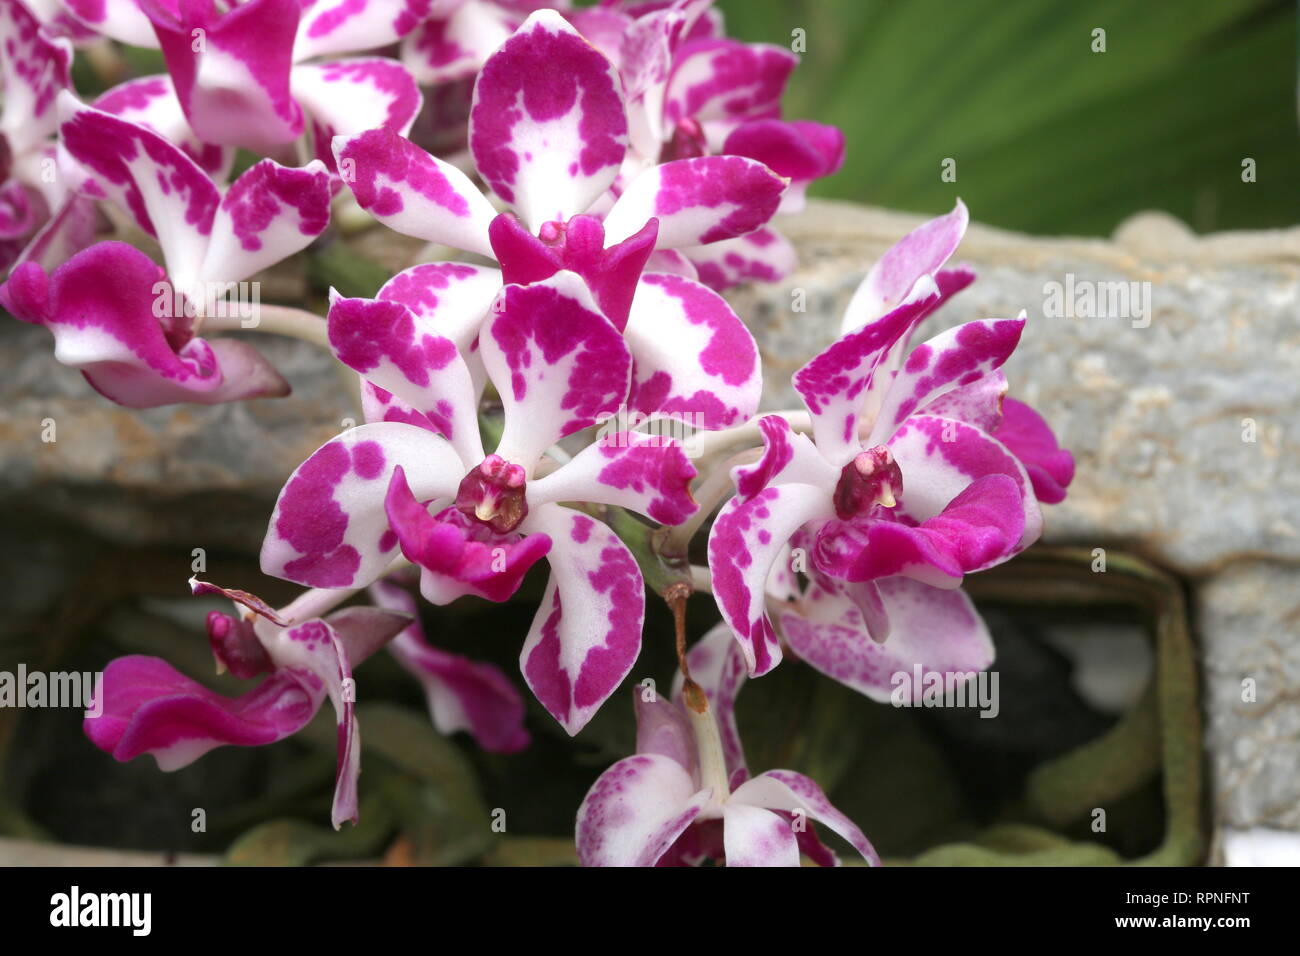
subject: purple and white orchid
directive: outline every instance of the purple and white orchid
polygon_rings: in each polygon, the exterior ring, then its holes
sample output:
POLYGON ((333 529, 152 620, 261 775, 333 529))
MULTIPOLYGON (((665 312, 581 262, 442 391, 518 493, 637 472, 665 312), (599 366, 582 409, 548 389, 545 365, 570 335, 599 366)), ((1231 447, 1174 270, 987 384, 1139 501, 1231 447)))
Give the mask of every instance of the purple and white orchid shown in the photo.
POLYGON ((746 677, 746 664, 728 627, 720 625, 709 632, 687 655, 689 671, 707 702, 701 711, 687 702, 682 674, 677 674, 671 701, 641 687, 636 687, 637 754, 614 763, 595 783, 578 811, 577 843, 580 862, 586 866, 689 866, 712 860, 730 866, 799 866, 801 852, 819 865, 838 866, 838 857, 819 840, 812 821, 819 822, 846 840, 871 865, 881 861, 860 829, 834 807, 813 779, 791 771, 772 770, 750 777, 734 717, 735 700, 746 677))

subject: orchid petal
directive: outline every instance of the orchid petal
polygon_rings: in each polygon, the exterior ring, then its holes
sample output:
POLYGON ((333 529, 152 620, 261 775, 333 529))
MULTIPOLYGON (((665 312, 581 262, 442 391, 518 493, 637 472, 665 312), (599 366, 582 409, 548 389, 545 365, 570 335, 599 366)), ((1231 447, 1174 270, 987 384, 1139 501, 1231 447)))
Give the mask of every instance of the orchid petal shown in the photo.
POLYGON ((640 650, 645 599, 643 579, 631 552, 607 526, 585 515, 550 503, 531 510, 520 529, 529 534, 547 534, 553 543, 549 556, 551 577, 521 653, 521 669, 534 694, 570 735, 577 734, 628 674, 640 650))
POLYGON ((516 533, 499 534, 454 508, 447 508, 435 516, 429 513, 427 504, 415 498, 406 481, 403 469, 399 467, 393 474, 385 505, 390 526, 397 535, 404 555, 421 569, 421 593, 434 605, 446 605, 470 593, 498 603, 507 600, 518 590, 525 573, 550 550, 551 540, 546 534, 530 534, 526 538, 516 533))
POLYGON ((320 683, 291 671, 273 674, 247 693, 235 698, 225 697, 182 675, 160 658, 134 655, 113 660, 104 670, 100 699, 96 703, 102 715, 85 719, 84 730, 94 745, 122 763, 147 752, 153 755, 164 772, 180 769, 221 745, 258 746, 273 743, 299 731, 312 719, 327 695, 320 683))
POLYGON ((469 369, 453 341, 438 334, 427 320, 399 302, 383 299, 350 299, 334 297, 328 315, 328 334, 331 348, 340 361, 423 414, 454 447, 464 462, 475 462, 483 458, 483 450, 478 429, 475 393, 469 369))
POLYGON ((793 384, 812 414, 816 446, 826 459, 837 468, 847 464, 862 448, 857 438, 859 415, 874 374, 894 343, 911 327, 938 306, 942 296, 933 281, 926 277, 917 282, 908 300, 888 314, 856 331, 843 336, 816 356, 794 374, 793 384))
POLYGON ((305 4, 293 47, 295 60, 369 50, 393 44, 411 32, 430 12, 431 0, 313 0, 305 4))
POLYGON ((891 577, 875 582, 890 623, 890 636, 883 643, 874 640, 856 607, 848 599, 813 586, 804 600, 802 612, 786 611, 779 616, 782 629, 792 652, 822 673, 876 701, 887 704, 896 693, 903 697, 894 703, 911 703, 914 666, 920 665, 924 673, 965 674, 986 670, 994 661, 994 647, 987 628, 968 596, 960 589, 937 589, 904 577, 891 577), (909 680, 900 682, 899 675, 906 675, 909 680))
POLYGON ((974 382, 953 389, 926 403, 924 411, 928 415, 964 422, 991 435, 998 427, 1003 417, 1003 405, 1008 387, 1006 375, 999 369, 986 374, 974 382))
POLYGON ((889 442, 889 448, 903 475, 903 488, 897 494, 897 512, 916 522, 922 522, 938 514, 962 491, 974 481, 986 475, 999 474, 1012 478, 1021 496, 1023 529, 1015 550, 1022 550, 1038 538, 1042 530, 1042 515, 1025 468, 1018 458, 996 439, 970 425, 926 415, 909 418, 889 442))
POLYGON ((624 337, 635 361, 634 382, 628 401, 629 408, 644 415, 671 418, 705 430, 725 428, 747 420, 757 411, 762 384, 758 350, 751 333, 722 298, 697 282, 675 275, 652 274, 641 277, 624 337))
POLYGON ((11 1, 0 5, 0 74, 3 84, 3 109, 0 113, 0 131, 10 151, 15 154, 24 153, 36 147, 53 134, 58 124, 56 98, 62 90, 71 89, 72 43, 67 39, 51 37, 22 2, 11 1))
POLYGON ((688 717, 682 708, 674 701, 650 688, 637 685, 633 689, 637 731, 636 754, 656 754, 668 757, 678 764, 693 778, 698 774, 698 756, 696 739, 688 717))
POLYGON ((148 127, 180 148, 216 181, 225 181, 235 157, 235 149, 201 141, 191 130, 169 76, 160 75, 136 78, 113 87, 95 100, 93 108, 148 127))
POLYGON ((395 467, 402 466, 417 498, 424 500, 454 495, 465 468, 449 443, 423 429, 394 421, 360 425, 327 442, 295 470, 279 495, 261 551, 261 567, 265 573, 314 587, 362 587, 377 579, 397 555, 398 538, 389 528, 384 504, 395 467))
POLYGON ((969 220, 968 210, 959 198, 952 212, 928 221, 894 244, 873 266, 855 292, 844 314, 842 331, 847 332, 856 329, 894 309, 906 299, 920 276, 935 274, 953 254, 964 236, 969 220))
POLYGON ((800 863, 798 843, 791 821, 760 807, 732 800, 723 809, 726 866, 761 867, 798 867, 800 863))
POLYGON ((226 190, 212 225, 211 238, 199 272, 204 279, 232 282, 241 280, 283 260, 304 248, 325 229, 329 221, 331 196, 328 172, 322 163, 314 161, 299 169, 284 167, 267 158, 249 168, 226 190))
POLYGON ((599 777, 586 796, 578 811, 576 836, 579 861, 584 866, 650 867, 655 864, 702 811, 708 800, 710 790, 697 792, 689 774, 671 758, 657 754, 630 756, 614 764, 599 777))
POLYGON ((779 175, 791 180, 791 186, 783 199, 781 212, 792 213, 803 210, 806 186, 813 180, 833 174, 842 164, 844 156, 844 135, 838 128, 808 121, 781 121, 774 118, 743 123, 728 136, 722 148, 722 153, 746 156, 761 162, 779 175))
POLYGON ((495 3, 471 0, 461 4, 444 17, 427 18, 402 42, 401 61, 421 85, 442 84, 475 76, 489 56, 511 36, 519 24, 519 20, 495 3))
POLYGON ((296 65, 291 76, 292 94, 310 120, 316 155, 330 166, 333 162, 332 143, 335 135, 355 135, 378 127, 404 137, 410 129, 421 107, 422 100, 418 85, 402 66, 387 58, 371 57, 319 64, 296 65))
POLYGON ((335 138, 333 148, 341 177, 349 185, 358 203, 385 225, 403 234, 490 256, 492 252, 487 231, 496 212, 465 174, 455 167, 432 156, 403 137, 384 129, 373 129, 355 136, 335 138))
POLYGON ((110 198, 131 214, 145 231, 159 239, 171 278, 183 293, 197 278, 220 201, 219 192, 207 174, 183 151, 152 130, 81 104, 71 93, 60 95, 61 143, 71 157, 87 169, 92 176, 87 195, 110 198))
POLYGON ((704 126, 714 147, 720 146, 728 132, 744 120, 779 117, 781 96, 798 57, 786 49, 768 44, 747 44, 731 39, 706 39, 691 41, 679 50, 666 93, 664 111, 669 122, 676 126, 688 117, 704 126))
MULTIPOLYGON (((1007 398, 1001 404, 1002 415, 1000 423, 988 431, 1023 463, 1031 480, 1035 495, 1042 503, 1055 504, 1063 500, 1074 475, 1074 459, 1070 452, 1059 447, 1054 434, 1043 418, 1028 405, 1015 399, 1007 398)), ((927 410, 934 410, 936 403, 932 403, 927 410)))
MULTIPOLYGON (((588 208, 614 181, 628 145, 627 126, 619 80, 613 65, 552 9, 534 12, 505 44, 485 62, 476 83, 470 119, 470 147, 479 173, 496 194, 519 211, 533 232, 551 220, 565 221, 588 208)), ((616 237, 620 241, 639 229, 649 217, 645 216, 631 230, 616 237)))
POLYGON ((621 334, 597 308, 585 284, 576 274, 566 271, 530 286, 507 285, 491 313, 479 341, 486 369, 501 396, 505 414, 504 430, 497 454, 530 470, 546 449, 563 437, 590 426, 615 413, 626 399, 633 361, 621 334))
POLYGON ((485 318, 502 287, 502 275, 499 270, 457 262, 439 262, 418 265, 398 273, 379 290, 375 298, 402 303, 437 333, 453 341, 471 365, 471 372, 482 362, 477 356, 477 340, 485 318))
POLYGON ((194 133, 207 142, 240 146, 263 154, 300 136, 304 125, 301 110, 291 96, 290 87, 294 37, 300 18, 299 0, 251 0, 222 12, 212 3, 181 3, 173 7, 164 0, 139 0, 141 7, 152 22, 178 96, 194 133))
POLYGON ((135 0, 61 0, 62 5, 70 12, 75 19, 88 26, 97 33, 131 46, 157 49, 158 40, 150 21, 135 0))
POLYGON ((748 281, 775 282, 792 273, 798 265, 797 254, 792 244, 780 233, 766 226, 742 236, 688 249, 687 254, 697 270, 699 281, 718 292, 748 281))
POLYGON ((741 785, 731 796, 731 802, 763 807, 772 810, 791 812, 801 811, 839 835, 852 845, 870 865, 879 866, 880 860, 873 847, 859 828, 841 812, 834 807, 819 786, 809 777, 787 770, 770 770, 741 785))
POLYGON ((530 744, 530 735, 524 727, 524 706, 520 694, 500 670, 491 664, 475 662, 437 648, 428 643, 418 618, 416 602, 406 590, 383 578, 371 585, 371 593, 378 604, 411 614, 413 621, 389 646, 389 650, 402 667, 422 684, 433 724, 440 733, 448 735, 464 729, 484 751, 496 753, 516 753, 530 744))
POLYGON ((821 455, 814 444, 804 435, 795 433, 786 420, 778 415, 760 417, 757 423, 764 445, 762 457, 754 464, 738 466, 732 471, 738 497, 747 501, 769 486, 794 483, 810 485, 823 489, 828 497, 833 493, 840 475, 821 455))
POLYGON ((638 432, 623 431, 602 436, 557 470, 529 484, 527 494, 530 507, 547 502, 578 501, 622 507, 647 516, 664 525, 679 525, 699 509, 690 494, 690 482, 697 474, 678 443, 671 439, 638 432))
POLYGON ((766 488, 747 500, 734 498, 724 507, 715 521, 709 539, 709 565, 712 573, 713 591, 724 620, 731 626, 742 649, 751 676, 760 676, 780 663, 781 649, 766 611, 765 593, 768 576, 786 541, 807 522, 832 516, 834 512, 830 496, 821 488, 800 484, 789 484, 766 488))
POLYGON ((1018 344, 1024 325, 1024 319, 974 320, 947 330, 914 348, 909 355, 883 397, 881 406, 866 444, 870 447, 886 442, 901 423, 913 414, 925 411, 928 404, 955 388, 973 384, 1004 363, 1018 344))
POLYGON ((745 235, 765 225, 777 209, 788 182, 757 161, 738 156, 709 156, 676 160, 652 167, 635 178, 614 204, 605 219, 607 242, 620 241, 639 229, 650 217, 659 219, 658 247, 665 248, 696 246, 745 235))
POLYGON ((178 351, 169 341, 160 322, 159 304, 170 300, 161 268, 141 252, 124 243, 102 242, 82 251, 47 276, 37 263, 29 261, 18 266, 0 291, 0 301, 15 317, 47 327, 55 335, 55 357, 62 363, 80 370, 94 388, 115 402, 130 407, 151 407, 179 402, 210 404, 252 397, 287 395, 290 387, 269 362, 247 344, 230 340, 186 339, 178 351), (114 295, 103 295, 103 290, 112 288, 114 295))

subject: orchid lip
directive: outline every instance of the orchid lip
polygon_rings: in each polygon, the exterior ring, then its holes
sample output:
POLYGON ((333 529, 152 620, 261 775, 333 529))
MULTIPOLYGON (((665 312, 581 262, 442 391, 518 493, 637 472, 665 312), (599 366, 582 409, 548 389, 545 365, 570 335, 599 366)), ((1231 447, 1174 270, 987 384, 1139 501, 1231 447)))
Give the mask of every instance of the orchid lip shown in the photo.
POLYGON ((458 511, 502 534, 515 530, 528 514, 526 495, 526 472, 521 466, 509 462, 493 453, 461 481, 454 504, 458 511))
POLYGON ((878 505, 888 508, 897 506, 897 495, 902 493, 903 487, 901 471, 888 448, 882 445, 861 452, 843 468, 834 493, 834 504, 837 517, 847 520, 866 513, 878 505))

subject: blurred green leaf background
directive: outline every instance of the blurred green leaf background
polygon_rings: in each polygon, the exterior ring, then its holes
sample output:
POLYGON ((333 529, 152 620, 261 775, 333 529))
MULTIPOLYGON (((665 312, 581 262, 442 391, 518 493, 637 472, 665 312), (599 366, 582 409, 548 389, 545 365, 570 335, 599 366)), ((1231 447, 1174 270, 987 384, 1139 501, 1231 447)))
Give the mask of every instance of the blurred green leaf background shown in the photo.
POLYGON ((1041 234, 1106 234, 1131 213, 1152 208, 1170 212, 1199 231, 1293 225, 1300 220, 1300 138, 1297 127, 1296 4, 1291 0, 720 0, 731 36, 789 46, 795 29, 805 31, 806 48, 786 98, 786 116, 836 124, 846 133, 848 148, 844 169, 815 187, 812 194, 925 213, 945 212, 960 195, 981 222, 1041 234), (956 183, 940 180, 943 159, 956 160, 956 183), (1242 182, 1242 162, 1255 159, 1257 182, 1242 182), (1092 52, 1095 28, 1105 29, 1106 52, 1092 52))

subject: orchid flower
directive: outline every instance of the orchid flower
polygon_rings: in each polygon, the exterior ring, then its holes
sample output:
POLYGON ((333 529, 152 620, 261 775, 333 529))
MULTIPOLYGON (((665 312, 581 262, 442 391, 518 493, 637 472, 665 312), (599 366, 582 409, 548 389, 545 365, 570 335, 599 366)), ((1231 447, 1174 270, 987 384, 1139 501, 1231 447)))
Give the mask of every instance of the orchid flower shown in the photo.
POLYGON ((69 40, 53 36, 22 0, 0 0, 0 75, 3 81, 3 109, 0 113, 0 268, 6 268, 17 259, 28 239, 48 220, 52 212, 61 208, 67 195, 55 172, 53 136, 58 123, 56 99, 60 92, 71 88, 72 45, 69 40))
MULTIPOLYGON (((765 44, 749 44, 723 37, 719 18, 712 17, 711 0, 675 0, 669 3, 638 3, 599 7, 573 14, 573 21, 619 68, 627 99, 631 146, 619 178, 625 182, 657 164, 687 157, 734 155, 758 160, 790 182, 779 211, 789 213, 803 209, 806 188, 813 180, 835 173, 843 162, 844 138, 837 128, 808 121, 782 121, 780 101, 789 75, 799 59, 789 49, 765 44)), ((794 269, 796 258, 792 245, 768 224, 748 233, 705 246, 683 249, 677 255, 690 263, 690 274, 718 291, 746 280, 776 281, 794 269)))
MULTIPOLYGON (((794 599, 777 615, 786 641, 795 653, 823 672, 875 699, 889 699, 891 674, 917 663, 944 672, 980 671, 992 663, 993 649, 986 627, 959 586, 964 575, 1002 563, 1038 538, 1043 522, 1033 482, 1020 458, 998 439, 1006 381, 999 369, 1019 340, 1024 318, 967 322, 916 346, 894 371, 890 361, 920 322, 973 277, 969 272, 937 270, 961 238, 966 213, 960 205, 954 213, 923 226, 887 253, 860 286, 853 303, 864 311, 894 307, 843 336, 796 373, 794 382, 810 412, 814 443, 776 415, 759 420, 765 447, 759 462, 733 469, 737 493, 715 521, 708 546, 713 587, 722 615, 735 631, 752 674, 766 673, 781 660, 781 646, 767 609, 769 597, 794 599), (806 556, 811 585, 802 595, 776 564, 790 560, 792 546, 806 556)), ((1061 465, 1073 463, 1049 438, 1053 453, 1047 470, 1069 483, 1061 465)))
POLYGON ((445 84, 473 77, 492 53, 515 32, 529 14, 543 8, 567 11, 570 3, 564 0, 433 0, 427 18, 402 41, 401 60, 420 85, 445 84))
POLYGON ((560 439, 592 425, 627 401, 633 359, 619 330, 601 313, 581 277, 564 271, 529 286, 506 285, 478 339, 484 368, 504 404, 504 431, 495 452, 485 456, 477 424, 477 394, 467 364, 452 341, 425 319, 396 301, 334 298, 328 318, 330 345, 338 359, 363 375, 398 418, 368 410, 368 422, 330 440, 293 473, 278 499, 261 554, 264 572, 315 587, 363 587, 378 578, 400 551, 421 569, 421 593, 434 604, 445 604, 469 593, 500 602, 515 592, 528 568, 546 555, 552 574, 521 654, 521 669, 534 694, 570 733, 576 733, 627 674, 639 652, 645 599, 641 573, 628 549, 604 523, 559 502, 579 502, 623 506, 665 524, 678 524, 697 509, 687 489, 695 473, 676 442, 630 431, 606 436, 545 476, 537 471, 544 453, 560 439))
POLYGON ((724 624, 710 631, 687 655, 689 671, 708 701, 702 712, 690 706, 681 673, 676 678, 671 702, 636 686, 637 754, 616 762, 597 779, 577 813, 578 860, 585 866, 686 866, 712 860, 731 866, 799 866, 801 852, 820 865, 838 865, 838 857, 820 842, 811 821, 820 822, 849 842, 869 864, 879 865, 879 858, 861 830, 833 806, 812 778, 787 770, 770 770, 750 779, 734 718, 735 700, 746 676, 746 664, 728 628, 724 624))
POLYGON ((333 135, 381 127, 405 133, 420 109, 420 94, 412 78, 398 62, 377 56, 318 62, 316 58, 376 49, 396 42, 412 30, 426 14, 431 0, 250 0, 228 3, 208 0, 67 0, 70 11, 88 26, 124 43, 162 49, 179 101, 195 133, 205 142, 247 148, 257 153, 282 157, 282 147, 310 131, 316 157, 331 166, 328 144, 333 135))
POLYGON ((288 384, 256 350, 242 341, 197 338, 199 327, 217 308, 229 286, 304 248, 328 223, 330 195, 327 170, 318 161, 294 170, 263 159, 239 177, 224 193, 184 151, 149 128, 80 104, 71 94, 63 94, 62 144, 71 158, 89 174, 80 185, 86 194, 112 200, 161 243, 166 272, 143 253, 122 242, 103 242, 82 251, 49 274, 36 262, 22 262, 0 290, 0 301, 18 318, 48 327, 55 337, 57 359, 82 371, 91 385, 111 400, 134 408, 184 401, 205 404, 288 393, 288 384))
POLYGON ((95 745, 123 763, 145 753, 152 754, 164 772, 183 768, 219 745, 258 746, 273 743, 300 731, 329 698, 338 722, 338 764, 331 822, 337 830, 345 820, 357 821, 357 781, 360 771, 360 738, 354 711, 353 669, 409 624, 409 616, 384 609, 354 606, 321 616, 341 599, 335 592, 310 591, 278 612, 248 593, 191 580, 194 594, 222 594, 236 602, 236 616, 211 611, 206 624, 219 674, 228 670, 241 680, 267 675, 255 688, 236 698, 227 698, 182 675, 160 658, 137 655, 112 660, 104 672, 99 716, 85 718, 85 733, 95 745))

